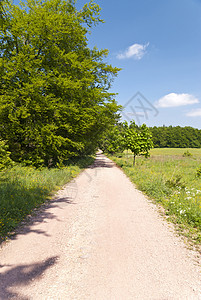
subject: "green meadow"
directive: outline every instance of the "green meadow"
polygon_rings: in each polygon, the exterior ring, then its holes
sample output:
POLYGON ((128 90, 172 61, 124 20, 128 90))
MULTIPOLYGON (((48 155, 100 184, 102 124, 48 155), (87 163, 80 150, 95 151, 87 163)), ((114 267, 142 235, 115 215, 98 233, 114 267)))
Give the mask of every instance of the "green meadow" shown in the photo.
POLYGON ((52 196, 58 189, 80 173, 81 170, 93 162, 93 157, 86 157, 68 165, 61 169, 56 168, 48 169, 49 168, 38 169, 31 167, 25 167, 18 165, 0 172, 0 242, 4 240, 6 236, 10 234, 26 217, 28 215, 32 213, 34 209, 38 207, 52 197, 52 196))
POLYGON ((152 199, 164 207, 167 216, 169 220, 177 224, 177 228, 196 243, 201 243, 201 149, 162 148, 155 148, 150 151, 150 158, 137 157, 135 167, 132 166, 133 160, 132 153, 128 152, 120 153, 110 158, 125 171, 125 173, 139 189, 148 195, 152 199))

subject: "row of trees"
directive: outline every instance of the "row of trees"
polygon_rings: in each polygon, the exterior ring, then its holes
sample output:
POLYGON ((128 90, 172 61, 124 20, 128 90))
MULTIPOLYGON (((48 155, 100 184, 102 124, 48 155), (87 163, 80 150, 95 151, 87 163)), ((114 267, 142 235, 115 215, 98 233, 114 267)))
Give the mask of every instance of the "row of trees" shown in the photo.
POLYGON ((73 0, 28 0, 21 7, 3 0, 0 7, 0 140, 6 141, 13 160, 37 166, 44 165, 51 166, 60 164, 65 160, 76 156, 94 153, 99 141, 106 130, 117 122, 120 108, 114 100, 114 95, 108 91, 114 78, 120 70, 105 63, 104 60, 108 53, 108 50, 89 49, 87 42, 87 36, 91 27, 101 22, 100 15, 100 7, 93 2, 85 5, 81 10, 77 10, 73 0))
POLYGON ((154 147, 159 148, 165 148, 163 147, 172 148, 201 148, 201 130, 190 127, 185 127, 175 126, 177 127, 170 126, 168 127, 164 126, 162 127, 154 127, 150 128, 153 138, 154 147))

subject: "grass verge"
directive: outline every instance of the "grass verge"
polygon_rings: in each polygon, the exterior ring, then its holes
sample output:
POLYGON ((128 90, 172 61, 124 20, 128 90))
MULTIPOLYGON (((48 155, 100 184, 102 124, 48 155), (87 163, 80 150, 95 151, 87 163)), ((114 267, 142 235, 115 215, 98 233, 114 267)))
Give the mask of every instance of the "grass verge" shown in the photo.
POLYGON ((125 153, 110 157, 114 162, 123 169, 125 173, 138 188, 145 193, 156 202, 163 206, 168 219, 176 224, 179 231, 189 238, 192 241, 197 244, 201 244, 201 177, 198 171, 201 165, 201 149, 187 149, 153 149, 151 152, 151 157, 147 159, 140 157, 137 158, 136 166, 132 167, 133 158, 131 154, 125 153), (188 151, 193 155, 187 156, 184 154, 188 151))
POLYGON ((33 210, 38 207, 53 195, 53 193, 80 173, 81 170, 91 164, 95 160, 91 157, 86 157, 70 163, 69 165, 61 169, 50 169, 44 168, 40 170, 30 167, 23 167, 18 165, 0 172, 0 242, 4 240, 7 235, 15 229, 26 216, 32 213, 33 210))

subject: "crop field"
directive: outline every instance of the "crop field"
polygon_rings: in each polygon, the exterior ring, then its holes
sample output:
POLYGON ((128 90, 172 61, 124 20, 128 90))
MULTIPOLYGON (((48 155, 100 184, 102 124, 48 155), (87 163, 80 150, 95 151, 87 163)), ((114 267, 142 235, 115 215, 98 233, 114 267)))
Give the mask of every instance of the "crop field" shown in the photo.
POLYGON ((157 148, 150 151, 151 156, 147 159, 143 157, 137 157, 135 166, 133 168, 133 158, 131 152, 125 152, 112 157, 110 158, 118 164, 136 185, 139 189, 145 193, 156 202, 160 203, 164 208, 169 220, 177 224, 177 228, 196 243, 201 243, 201 149, 187 149, 157 148))

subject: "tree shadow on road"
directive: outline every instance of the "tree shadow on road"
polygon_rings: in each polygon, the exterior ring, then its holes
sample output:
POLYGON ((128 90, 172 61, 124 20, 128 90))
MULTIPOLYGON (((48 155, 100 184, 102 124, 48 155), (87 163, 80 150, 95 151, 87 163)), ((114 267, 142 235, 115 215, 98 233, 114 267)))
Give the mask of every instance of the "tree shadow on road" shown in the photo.
POLYGON ((10 299, 12 298, 22 300, 29 300, 30 298, 21 295, 14 291, 11 290, 16 288, 17 287, 27 286, 29 285, 36 279, 37 279, 41 278, 42 274, 46 271, 57 262, 58 258, 58 256, 54 256, 56 257, 51 257, 42 262, 32 263, 34 264, 21 265, 17 266, 5 271, 1 270, 4 266, 1 265, 0 274, 0 299, 10 299))
POLYGON ((114 163, 112 161, 108 160, 106 160, 104 155, 102 153, 98 154, 100 153, 96 154, 97 159, 95 160, 93 164, 91 164, 88 168, 92 169, 99 168, 112 168, 114 167, 114 163))
POLYGON ((71 204, 76 204, 71 197, 58 197, 58 196, 47 201, 39 207, 33 210, 33 212, 29 215, 21 222, 18 225, 13 231, 14 232, 9 232, 6 238, 5 236, 3 240, 0 235, 0 246, 4 247, 5 240, 9 239, 13 240, 17 239, 19 235, 26 235, 30 233, 34 233, 46 236, 46 237, 50 237, 50 236, 46 231, 39 229, 34 228, 34 226, 52 219, 57 220, 58 222, 62 221, 57 217, 57 215, 50 211, 50 209, 55 208, 63 209, 67 206, 71 204))
POLYGON ((105 156, 101 153, 96 153, 96 157, 94 160, 92 157, 88 157, 87 164, 86 161, 86 156, 83 160, 85 164, 84 166, 82 163, 82 159, 78 158, 77 159, 75 158, 69 160, 69 163, 72 164, 78 165, 80 168, 85 169, 85 168, 88 169, 88 168, 91 169, 103 167, 108 168, 112 168, 114 165, 115 164, 111 161, 105 160, 105 156))
POLYGON ((60 219, 53 213, 49 211, 52 208, 58 208, 62 209, 67 205, 71 204, 75 204, 70 197, 56 197, 51 200, 43 204, 38 208, 36 208, 32 214, 25 218, 25 220, 19 224, 19 225, 13 233, 11 233, 9 237, 13 240, 17 238, 19 234, 24 235, 31 233, 41 234, 47 237, 51 237, 48 233, 44 231, 39 229, 35 229, 34 226, 35 225, 45 222, 48 220, 54 219, 60 222, 60 219))

